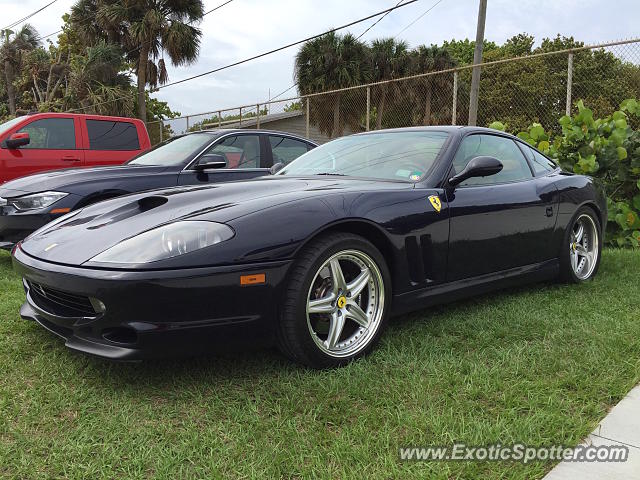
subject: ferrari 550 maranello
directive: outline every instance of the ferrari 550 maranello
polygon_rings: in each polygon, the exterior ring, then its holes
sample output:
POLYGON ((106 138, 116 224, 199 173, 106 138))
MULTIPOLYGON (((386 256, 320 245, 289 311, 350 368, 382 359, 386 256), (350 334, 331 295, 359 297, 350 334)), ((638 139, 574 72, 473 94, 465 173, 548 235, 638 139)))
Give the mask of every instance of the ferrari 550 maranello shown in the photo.
POLYGON ((389 316, 518 283, 558 278, 579 283, 596 275, 607 218, 604 195, 591 178, 564 172, 549 159, 519 139, 497 131, 472 127, 425 127, 372 132, 341 138, 304 154, 275 175, 242 182, 172 188, 131 195, 89 206, 67 215, 37 231, 14 249, 14 265, 22 277, 27 297, 20 314, 64 338, 68 348, 116 360, 135 360, 203 349, 215 338, 238 331, 267 333, 289 358, 316 368, 336 367, 368 353, 377 342, 389 316))

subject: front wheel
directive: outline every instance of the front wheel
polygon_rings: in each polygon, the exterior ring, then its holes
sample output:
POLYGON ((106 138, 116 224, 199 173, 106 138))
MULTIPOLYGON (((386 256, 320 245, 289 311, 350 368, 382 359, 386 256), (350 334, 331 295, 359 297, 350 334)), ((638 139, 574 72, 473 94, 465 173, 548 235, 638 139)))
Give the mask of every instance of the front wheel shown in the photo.
POLYGON ((561 273, 563 280, 575 283, 582 282, 593 278, 599 267, 602 245, 601 227, 598 218, 591 207, 581 207, 575 214, 566 231, 561 254, 561 273))
POLYGON ((385 324, 391 300, 391 285, 389 271, 380 252, 369 242, 362 237, 345 233, 337 233, 325 236, 315 241, 302 252, 293 268, 283 304, 278 337, 281 350, 292 359, 315 368, 328 368, 342 365, 366 354, 378 340, 385 324))

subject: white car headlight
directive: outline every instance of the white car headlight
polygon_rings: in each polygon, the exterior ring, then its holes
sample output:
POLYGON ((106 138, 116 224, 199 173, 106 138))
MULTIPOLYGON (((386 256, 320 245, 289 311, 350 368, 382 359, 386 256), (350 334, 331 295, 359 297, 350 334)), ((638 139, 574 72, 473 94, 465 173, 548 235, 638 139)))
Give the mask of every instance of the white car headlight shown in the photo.
POLYGON ((68 195, 67 193, 51 191, 44 192, 6 199, 8 203, 14 206, 17 210, 22 211, 46 208, 50 206, 68 195))
POLYGON ((187 220, 167 224, 148 231, 123 241, 92 258, 92 262, 127 264, 142 264, 170 258, 192 252, 228 240, 234 236, 234 231, 226 225, 207 221, 191 221, 187 220))

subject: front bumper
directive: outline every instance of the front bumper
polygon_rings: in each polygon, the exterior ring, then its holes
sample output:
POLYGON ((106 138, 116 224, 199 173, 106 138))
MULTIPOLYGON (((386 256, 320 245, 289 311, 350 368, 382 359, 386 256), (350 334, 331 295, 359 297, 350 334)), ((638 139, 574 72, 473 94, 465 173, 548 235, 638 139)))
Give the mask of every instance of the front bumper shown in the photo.
POLYGON ((22 276, 27 298, 20 311, 22 318, 33 320, 65 340, 65 345, 71 349, 112 360, 129 361, 188 354, 199 354, 239 341, 264 340, 271 337, 277 316, 277 303, 290 261, 254 264, 158 271, 114 271, 63 266, 35 259, 18 248, 14 253, 14 268, 22 276), (264 284, 249 286, 240 286, 240 276, 265 272, 266 280, 264 284))
POLYGON ((14 245, 25 238, 36 230, 45 225, 57 217, 49 214, 10 214, 4 213, 9 209, 6 207, 0 207, 0 248, 7 250, 11 250, 14 245))
POLYGON ((28 192, 22 192, 11 190, 1 189, 0 194, 4 196, 0 202, 0 249, 11 250, 15 244, 24 239, 32 233, 47 224, 65 214, 64 213, 52 214, 49 212, 53 209, 67 209, 71 210, 75 208, 79 200, 78 196, 70 194, 54 204, 46 208, 37 210, 25 211, 18 211, 11 205, 6 203, 6 198, 29 194, 28 192))

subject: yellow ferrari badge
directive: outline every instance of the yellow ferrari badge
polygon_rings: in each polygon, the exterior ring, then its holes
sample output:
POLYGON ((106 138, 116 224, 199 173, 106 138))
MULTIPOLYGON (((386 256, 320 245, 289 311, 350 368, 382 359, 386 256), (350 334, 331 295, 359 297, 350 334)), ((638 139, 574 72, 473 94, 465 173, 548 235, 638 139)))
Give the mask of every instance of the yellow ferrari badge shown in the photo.
POLYGON ((440 199, 438 195, 430 195, 428 198, 432 206, 436 211, 436 212, 440 212, 442 207, 440 199))
POLYGON ((342 309, 343 308, 346 306, 347 302, 347 300, 345 296, 341 296, 338 298, 337 305, 338 307, 342 309))

